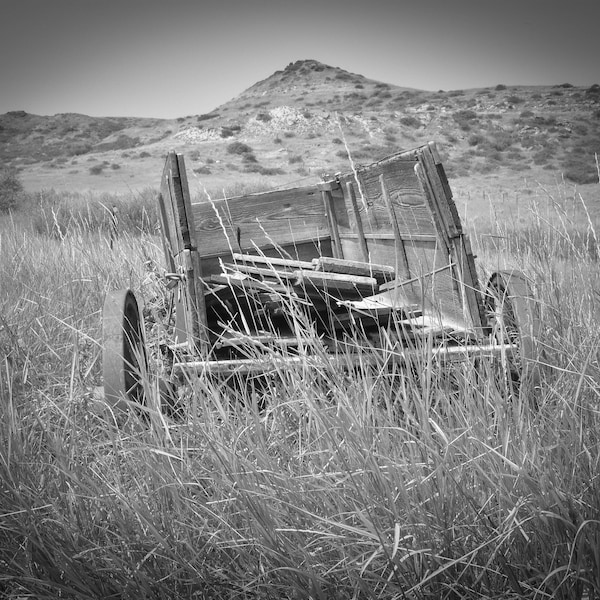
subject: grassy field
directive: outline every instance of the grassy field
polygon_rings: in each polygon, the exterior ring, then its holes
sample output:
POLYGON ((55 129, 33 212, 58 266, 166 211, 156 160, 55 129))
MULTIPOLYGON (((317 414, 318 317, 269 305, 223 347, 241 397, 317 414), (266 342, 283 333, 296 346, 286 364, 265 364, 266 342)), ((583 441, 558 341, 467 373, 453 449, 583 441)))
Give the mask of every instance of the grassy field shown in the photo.
MULTIPOLYGON (((146 300, 149 318, 161 312, 168 300, 160 283, 162 262, 150 192, 118 205, 121 233, 110 247, 108 210, 117 200, 58 196, 38 198, 27 211, 3 217, 0 226, 0 488, 0 596, 15 600, 25 598, 351 598, 404 599, 436 598, 596 598, 600 596, 600 330, 600 273, 596 222, 574 192, 562 187, 546 211, 533 212, 527 224, 487 223, 473 240, 482 275, 511 265, 523 269, 534 281, 542 315, 546 367, 537 390, 526 386, 512 395, 493 365, 463 365, 449 375, 440 371, 426 354, 414 370, 391 372, 376 364, 342 372, 315 358, 276 376, 260 392, 240 391, 209 380, 197 381, 186 390, 187 418, 177 423, 154 414, 148 427, 132 417, 119 427, 96 389, 101 383, 100 313, 106 290, 131 286, 146 300)), ((150 342, 165 332, 154 322, 150 342)))

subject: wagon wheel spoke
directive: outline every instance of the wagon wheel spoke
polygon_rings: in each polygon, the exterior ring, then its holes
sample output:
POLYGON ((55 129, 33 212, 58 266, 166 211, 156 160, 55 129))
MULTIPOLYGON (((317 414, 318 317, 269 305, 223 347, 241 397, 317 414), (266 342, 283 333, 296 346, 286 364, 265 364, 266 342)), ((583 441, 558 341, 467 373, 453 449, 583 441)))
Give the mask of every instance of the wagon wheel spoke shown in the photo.
POLYGON ((126 409, 129 402, 145 404, 143 380, 148 371, 148 366, 143 327, 138 300, 132 290, 120 290, 108 293, 103 310, 103 363, 105 398, 110 405, 119 409, 126 409))

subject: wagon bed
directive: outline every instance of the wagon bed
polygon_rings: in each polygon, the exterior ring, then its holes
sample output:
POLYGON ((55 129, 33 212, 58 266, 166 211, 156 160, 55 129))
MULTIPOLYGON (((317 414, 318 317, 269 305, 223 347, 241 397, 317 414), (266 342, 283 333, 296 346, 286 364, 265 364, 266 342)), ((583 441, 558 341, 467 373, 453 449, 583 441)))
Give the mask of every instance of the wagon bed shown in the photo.
MULTIPOLYGON (((183 155, 171 152, 167 157, 158 198, 166 266, 166 285, 174 291, 176 320, 170 347, 176 351, 173 373, 227 373, 265 369, 266 361, 301 362, 301 352, 292 349, 305 344, 307 330, 331 358, 345 363, 363 348, 357 337, 372 348, 394 345, 397 360, 404 360, 425 338, 440 362, 475 354, 497 354, 506 357, 518 351, 532 357, 538 319, 535 303, 525 277, 516 273, 495 273, 484 289, 480 286, 469 239, 464 232, 436 146, 430 143, 308 186, 191 203, 183 155)), ((117 402, 125 398, 140 400, 135 374, 145 362, 139 304, 129 289, 110 294, 105 305, 105 366, 106 396, 117 402)))

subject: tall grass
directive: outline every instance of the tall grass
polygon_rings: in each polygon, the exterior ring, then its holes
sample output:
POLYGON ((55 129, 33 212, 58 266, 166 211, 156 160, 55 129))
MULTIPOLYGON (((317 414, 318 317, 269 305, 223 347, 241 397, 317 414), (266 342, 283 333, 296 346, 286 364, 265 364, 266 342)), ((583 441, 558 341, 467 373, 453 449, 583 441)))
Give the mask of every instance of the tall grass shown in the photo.
POLYGON ((111 250, 107 237, 80 221, 59 235, 52 234, 52 212, 40 228, 16 217, 5 219, 0 228, 0 341, 3 351, 0 385, 0 593, 9 598, 487 598, 591 598, 600 595, 599 368, 598 294, 600 274, 595 251, 576 240, 593 233, 593 220, 577 229, 538 222, 530 232, 501 230, 493 247, 482 239, 477 250, 486 272, 505 266, 521 266, 533 277, 542 309, 546 369, 538 389, 510 395, 493 364, 461 364, 450 372, 439 369, 426 352, 411 368, 392 367, 365 349, 365 361, 350 369, 330 366, 308 335, 305 343, 313 349, 294 368, 272 368, 270 378, 236 384, 207 376, 187 381, 180 398, 187 408, 185 420, 171 421, 153 414, 149 425, 133 415, 119 428, 96 389, 100 382, 100 309, 107 289, 131 286, 146 299, 152 341, 163 334, 157 320, 168 301, 160 284, 161 259, 157 241, 149 232, 122 233, 111 250))

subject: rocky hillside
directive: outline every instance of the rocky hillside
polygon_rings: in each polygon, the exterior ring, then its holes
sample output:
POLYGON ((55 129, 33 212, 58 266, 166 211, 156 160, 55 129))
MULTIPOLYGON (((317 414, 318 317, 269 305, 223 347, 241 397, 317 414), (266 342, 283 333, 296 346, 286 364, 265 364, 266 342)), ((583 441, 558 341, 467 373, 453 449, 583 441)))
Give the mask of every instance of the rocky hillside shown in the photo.
POLYGON ((356 163, 370 162, 390 152, 435 140, 442 152, 449 175, 459 186, 466 181, 496 185, 525 178, 539 180, 563 176, 569 181, 582 185, 599 181, 594 153, 600 153, 600 84, 582 88, 565 83, 547 87, 508 86, 501 83, 492 88, 430 92, 393 86, 311 60, 295 61, 209 113, 171 120, 124 118, 94 118, 72 113, 46 117, 14 111, 0 116, 0 159, 5 167, 18 171, 27 189, 87 190, 124 192, 158 185, 165 153, 172 148, 185 154, 192 184, 212 188, 260 179, 266 185, 288 185, 349 168, 347 147, 356 163))

